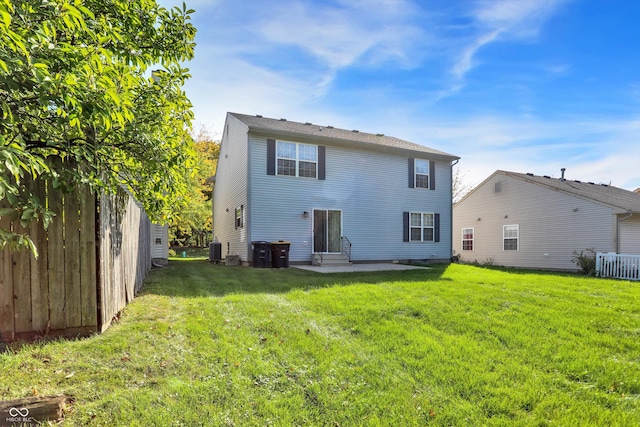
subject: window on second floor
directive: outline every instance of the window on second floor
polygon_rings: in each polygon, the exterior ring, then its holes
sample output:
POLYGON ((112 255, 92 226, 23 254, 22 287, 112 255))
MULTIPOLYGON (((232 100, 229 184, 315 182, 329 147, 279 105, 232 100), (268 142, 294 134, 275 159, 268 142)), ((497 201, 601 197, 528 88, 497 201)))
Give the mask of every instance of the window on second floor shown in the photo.
POLYGON ((285 175, 301 177, 317 178, 318 160, 318 153, 317 146, 306 144, 281 141, 277 141, 276 150, 276 169, 277 175, 285 175))
POLYGON ((415 188, 424 188, 429 189, 429 178, 430 166, 428 160, 419 159, 415 159, 415 188))
POLYGON ((422 188, 431 190, 435 190, 436 186, 435 179, 435 162, 431 160, 412 158, 408 158, 408 171, 409 173, 408 188, 422 188))

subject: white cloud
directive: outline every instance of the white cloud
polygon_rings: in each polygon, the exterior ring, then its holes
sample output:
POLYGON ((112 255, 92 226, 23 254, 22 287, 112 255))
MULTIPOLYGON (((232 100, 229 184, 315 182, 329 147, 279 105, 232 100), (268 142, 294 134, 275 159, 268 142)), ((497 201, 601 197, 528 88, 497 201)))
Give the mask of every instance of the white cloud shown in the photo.
POLYGON ((297 0, 283 1, 261 17, 256 29, 264 42, 273 44, 280 49, 295 47, 313 57, 317 63, 326 68, 326 84, 330 82, 338 70, 355 65, 361 65, 377 67, 389 63, 399 66, 410 67, 416 63, 415 54, 415 47, 424 37, 423 30, 412 23, 414 7, 407 1, 342 1, 334 4, 304 2, 297 0))
POLYGON ((472 10, 470 14, 473 24, 474 33, 471 39, 458 55, 456 61, 451 70, 457 81, 462 80, 475 65, 475 58, 481 48, 491 43, 506 40, 531 40, 538 36, 539 32, 544 24, 558 8, 562 4, 570 0, 485 0, 478 2, 477 7, 472 10))
POLYGON ((611 183, 616 186, 632 190, 640 186, 637 161, 640 157, 640 118, 625 120, 571 118, 555 121, 528 120, 485 116, 466 119, 453 123, 449 121, 437 121, 427 122, 410 137, 415 141, 460 156, 460 167, 470 184, 477 185, 497 169, 519 172, 529 172, 540 175, 560 176, 561 167, 567 168, 567 178, 587 181, 611 183))

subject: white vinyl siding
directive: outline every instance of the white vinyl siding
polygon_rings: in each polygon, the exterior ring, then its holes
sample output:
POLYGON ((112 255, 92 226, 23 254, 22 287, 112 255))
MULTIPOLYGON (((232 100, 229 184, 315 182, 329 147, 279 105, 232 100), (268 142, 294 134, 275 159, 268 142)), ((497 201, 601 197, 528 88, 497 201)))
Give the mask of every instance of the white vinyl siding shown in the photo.
POLYGON ((152 229, 152 238, 151 255, 153 259, 162 259, 164 260, 168 259, 168 252, 169 248, 168 239, 168 225, 153 224, 152 229))
MULTIPOLYGON (((620 248, 619 252, 622 254, 640 255, 640 217, 635 215, 620 222, 620 248)), ((627 217, 626 213, 623 217, 627 217)))
POLYGON ((248 186, 249 172, 247 168, 248 164, 248 144, 247 127, 233 116, 227 115, 226 131, 221 142, 219 159, 217 165, 216 178, 213 195, 213 209, 214 213, 213 224, 213 234, 223 246, 222 254, 225 258, 227 254, 239 255, 242 261, 246 262, 249 258, 249 249, 247 245, 248 197, 248 186), (243 227, 236 229, 236 209, 244 205, 243 220, 243 227))
POLYGON ((451 225, 449 220, 451 213, 451 169, 449 161, 435 162, 433 168, 438 179, 438 190, 425 192, 416 198, 415 190, 407 187, 407 155, 363 150, 351 147, 321 143, 326 149, 326 180, 316 179, 287 179, 266 174, 264 166, 267 161, 267 138, 250 135, 251 183, 251 198, 248 205, 251 211, 247 213, 251 235, 248 240, 263 240, 268 241, 283 240, 291 242, 290 262, 310 262, 313 254, 313 215, 305 217, 304 212, 312 213, 315 209, 342 210, 342 227, 344 235, 352 242, 352 261, 380 261, 419 259, 449 259, 451 255, 451 225), (440 242, 425 242, 421 244, 408 244, 403 241, 403 212, 440 212, 440 242), (384 181, 379 178, 379 171, 385 171, 384 181))
POLYGON ((561 270, 576 270, 577 266, 572 260, 573 252, 592 248, 597 251, 605 252, 616 251, 615 238, 616 218, 611 208, 584 198, 571 195, 517 178, 498 170, 454 206, 453 221, 455 229, 474 227, 474 251, 465 253, 462 249, 462 239, 454 239, 454 250, 463 262, 487 262, 499 266, 561 270), (519 224, 518 237, 518 251, 504 250, 503 225, 519 224), (496 192, 497 183, 501 191, 496 192))

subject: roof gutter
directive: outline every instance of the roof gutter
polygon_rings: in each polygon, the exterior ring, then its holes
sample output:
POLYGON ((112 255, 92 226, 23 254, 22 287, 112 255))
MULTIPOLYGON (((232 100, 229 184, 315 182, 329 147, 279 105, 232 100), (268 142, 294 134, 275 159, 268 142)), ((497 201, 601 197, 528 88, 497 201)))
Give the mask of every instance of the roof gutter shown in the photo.
POLYGON ((320 135, 311 135, 288 131, 278 131, 251 126, 249 126, 249 132, 257 136, 279 138, 286 135, 300 142, 305 142, 317 144, 324 142, 328 139, 332 141, 337 145, 347 147, 357 147, 366 148, 372 151, 401 154, 412 156, 423 156, 427 158, 435 160, 452 161, 460 159, 460 157, 446 153, 434 153, 426 151, 415 150, 408 148, 379 144, 320 135))
POLYGON ((616 239, 616 253, 620 254, 620 223, 632 217, 633 216, 633 212, 629 209, 626 216, 622 218, 618 218, 617 222, 616 239))

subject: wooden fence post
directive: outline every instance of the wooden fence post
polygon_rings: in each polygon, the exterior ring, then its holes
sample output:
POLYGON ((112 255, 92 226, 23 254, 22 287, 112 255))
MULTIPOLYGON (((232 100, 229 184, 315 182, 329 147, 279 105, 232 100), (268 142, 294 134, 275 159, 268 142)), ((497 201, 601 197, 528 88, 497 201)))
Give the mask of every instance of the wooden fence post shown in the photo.
MULTIPOLYGON (((12 257, 8 247, 3 248, 5 249, 0 249, 0 344, 4 341, 12 341, 15 335, 13 293, 13 272, 12 257)), ((8 216, 0 217, 0 228, 7 230, 11 230, 11 223, 8 216)), ((4 200, 0 200, 0 208, 6 208, 10 205, 4 200)))

